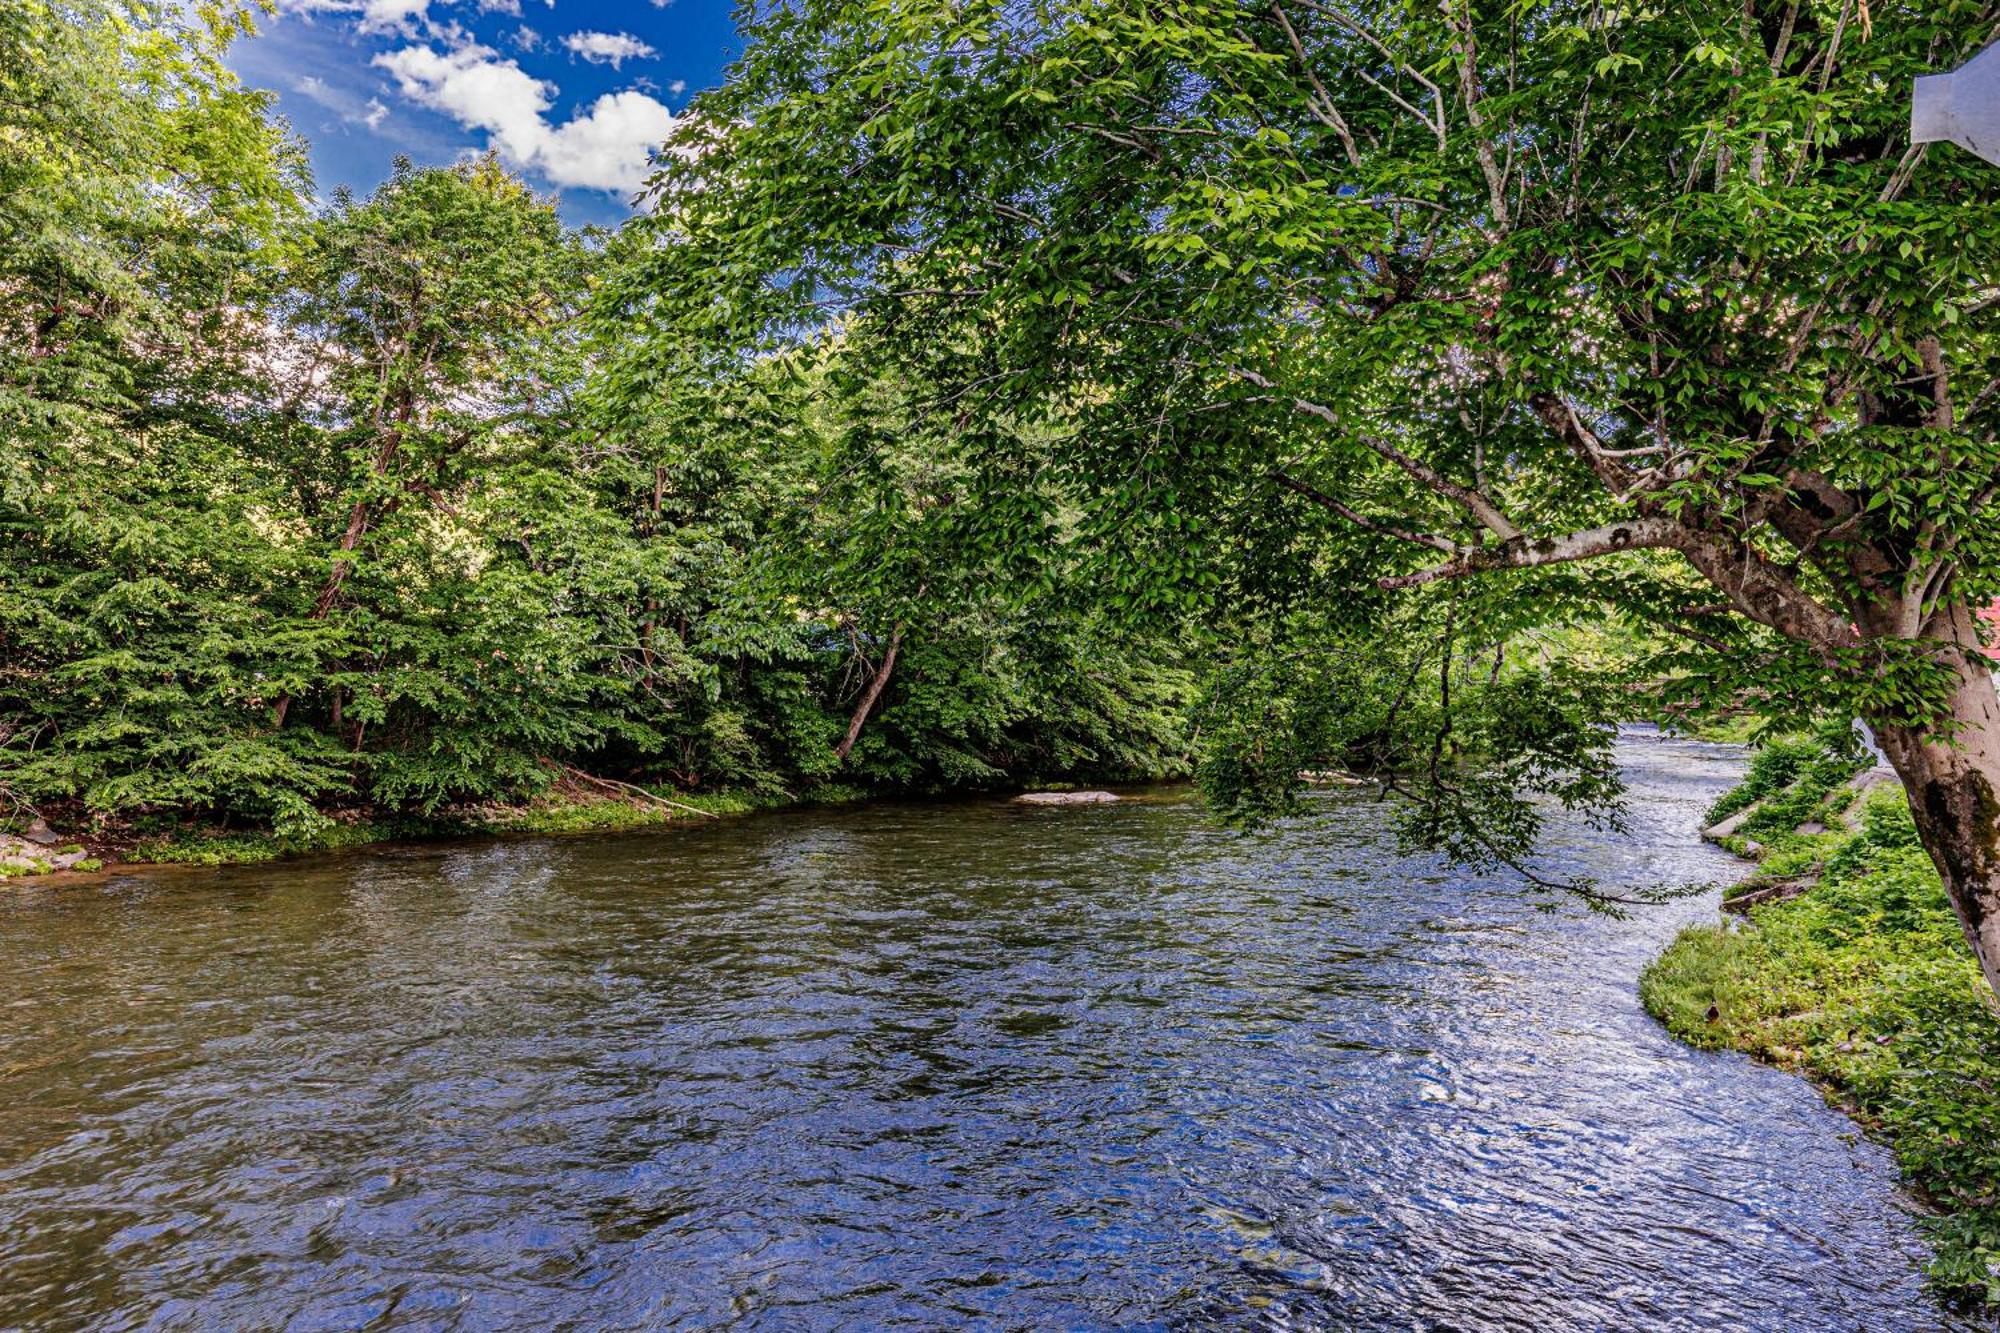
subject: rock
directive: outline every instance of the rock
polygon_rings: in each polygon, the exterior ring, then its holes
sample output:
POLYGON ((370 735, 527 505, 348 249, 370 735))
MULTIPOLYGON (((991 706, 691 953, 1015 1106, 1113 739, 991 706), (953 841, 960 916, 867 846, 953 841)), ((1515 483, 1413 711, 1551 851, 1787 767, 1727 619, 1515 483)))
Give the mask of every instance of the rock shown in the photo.
POLYGON ((1892 768, 1878 765, 1857 775, 1845 785, 1858 794, 1864 794, 1879 786, 1894 784, 1900 785, 1900 779, 1892 768))
POLYGON ((79 869, 97 869, 102 865, 81 845, 71 844, 58 850, 29 841, 23 836, 0 834, 0 880, 79 869))
POLYGON ((1736 914, 1746 914, 1750 908, 1768 902, 1789 900, 1810 889, 1817 881, 1812 875, 1778 880, 1754 880, 1741 892, 1724 900, 1721 906, 1724 911, 1736 914))
POLYGON ((30 841, 43 846, 51 846, 60 841, 59 835, 50 829, 44 819, 36 817, 22 835, 30 841))
POLYGON ((1817 821, 1808 821, 1799 825, 1796 830, 1799 835, 1806 836, 1815 836, 1826 833, 1828 830, 1826 825, 1817 821))
POLYGON ((1024 793, 1014 798, 1016 803, 1039 805, 1066 805, 1112 803, 1122 799, 1115 794, 1104 791, 1082 791, 1078 792, 1038 792, 1024 793))
POLYGON ((1704 839, 1715 841, 1732 836, 1756 813, 1762 803, 1758 802, 1704 830, 1701 835, 1704 839))

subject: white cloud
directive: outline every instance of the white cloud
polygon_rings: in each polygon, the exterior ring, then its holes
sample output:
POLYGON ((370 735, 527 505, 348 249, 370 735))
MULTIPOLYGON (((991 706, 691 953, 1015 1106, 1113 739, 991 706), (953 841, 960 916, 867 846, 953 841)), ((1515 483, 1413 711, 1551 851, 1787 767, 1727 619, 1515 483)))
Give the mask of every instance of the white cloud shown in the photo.
POLYGON ((399 32, 407 30, 409 26, 419 21, 428 21, 428 0, 362 0, 362 21, 360 25, 362 31, 399 32))
POLYGON ((370 35, 393 34, 413 37, 420 28, 428 29, 431 25, 429 10, 431 0, 281 0, 281 11, 309 16, 321 14, 356 16, 357 31, 370 35))
POLYGON ((518 26, 513 36, 514 44, 524 52, 531 52, 540 48, 544 42, 540 33, 525 24, 518 26))
POLYGON ((668 84, 669 95, 680 96, 686 92, 688 85, 685 79, 675 79, 668 84))
POLYGON ((374 64, 390 72, 403 96, 455 119, 461 126, 486 131, 491 147, 513 165, 539 173, 559 188, 588 188, 632 194, 650 174, 650 155, 674 128, 674 114, 655 98, 634 90, 605 94, 558 126, 547 118, 558 88, 526 73, 515 61, 479 44, 467 44, 443 53, 427 45, 414 45, 375 57, 374 64))
POLYGON ((331 85, 317 76, 304 76, 293 84, 294 91, 336 114, 343 122, 363 125, 371 131, 378 131, 389 110, 379 99, 371 97, 364 100, 353 92, 331 85))
MULTIPOLYGON (((451 30, 452 24, 434 18, 430 11, 433 3, 445 8, 462 0, 278 0, 279 11, 307 16, 322 14, 355 16, 357 31, 365 35, 389 35, 413 38, 423 34, 435 35, 451 30)), ((521 0, 472 0, 478 10, 520 17, 521 0)), ((553 7, 555 0, 546 0, 548 7, 553 7)))
POLYGON ((638 38, 626 33, 611 33, 595 31, 583 31, 570 34, 562 39, 562 45, 573 54, 592 64, 609 64, 615 69, 620 67, 625 60, 649 58, 657 54, 655 48, 638 38))

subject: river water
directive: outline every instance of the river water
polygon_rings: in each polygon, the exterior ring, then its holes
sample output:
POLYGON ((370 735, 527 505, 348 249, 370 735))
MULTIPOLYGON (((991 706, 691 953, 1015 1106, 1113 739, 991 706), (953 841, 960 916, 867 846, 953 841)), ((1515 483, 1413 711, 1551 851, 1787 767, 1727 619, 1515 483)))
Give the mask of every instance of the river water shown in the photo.
MULTIPOLYGON (((1740 1059, 1683 1049, 1637 1008, 1634 978, 1681 922, 1713 913, 1713 895, 1626 922, 1534 911, 1511 885, 1396 854, 1378 806, 1351 792, 1318 797, 1314 815, 1250 837, 1218 830, 1187 795, 1170 792, 1118 806, 1028 808, 995 800, 790 813, 644 835, 412 846, 247 869, 153 874, 8 890, 0 915, 0 1326, 43 1328, 997 1328, 1908 1329, 1940 1326, 1917 1278, 1922 1255, 1886 1157, 1802 1082, 1740 1059)), ((1616 883, 1730 877, 1735 865, 1694 841, 1701 808, 1741 770, 1733 751, 1635 734, 1622 743, 1636 793, 1629 838, 1565 831, 1556 855, 1616 883)))

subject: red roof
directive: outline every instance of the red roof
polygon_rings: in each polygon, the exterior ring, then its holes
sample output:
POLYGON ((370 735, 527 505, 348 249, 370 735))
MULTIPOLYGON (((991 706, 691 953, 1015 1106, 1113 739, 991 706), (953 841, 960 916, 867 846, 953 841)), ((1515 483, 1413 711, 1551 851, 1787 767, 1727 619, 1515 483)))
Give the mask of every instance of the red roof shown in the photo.
POLYGON ((2000 661, 2000 602, 1989 605, 1978 613, 1980 619, 1986 624, 1988 642, 1982 649, 1983 653, 1990 658, 2000 661))

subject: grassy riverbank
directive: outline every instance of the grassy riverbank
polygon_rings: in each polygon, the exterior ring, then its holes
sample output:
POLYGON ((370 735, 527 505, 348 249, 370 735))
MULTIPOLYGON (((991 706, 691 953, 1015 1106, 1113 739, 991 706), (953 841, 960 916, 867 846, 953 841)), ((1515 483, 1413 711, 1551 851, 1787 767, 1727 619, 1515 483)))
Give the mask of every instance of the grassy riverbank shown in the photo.
POLYGON ((1732 901, 1745 904, 1743 917, 1685 931, 1641 979, 1643 1003, 1676 1035, 1697 1046, 1734 1049, 1806 1076, 1892 1149, 1912 1189, 1936 1210, 1923 1221, 1936 1250, 1929 1278, 1947 1299, 2000 1307, 2000 1024, 1932 865, 1917 839, 1901 790, 1890 784, 1861 795, 1846 783, 1853 764, 1823 748, 1795 742, 1761 752, 1747 780, 1712 811, 1714 820, 1752 810, 1727 843, 1760 859, 1759 870, 1732 901))
POLYGON ((455 808, 431 817, 407 816, 378 817, 359 812, 329 819, 311 832, 288 834, 262 829, 234 830, 181 822, 160 828, 120 829, 90 844, 97 857, 77 869, 156 864, 223 865, 270 862, 294 856, 348 849, 384 842, 470 836, 609 832, 740 815, 801 805, 844 804, 868 798, 870 793, 859 787, 826 783, 797 795, 739 790, 695 794, 638 788, 608 791, 569 783, 529 803, 455 808))

